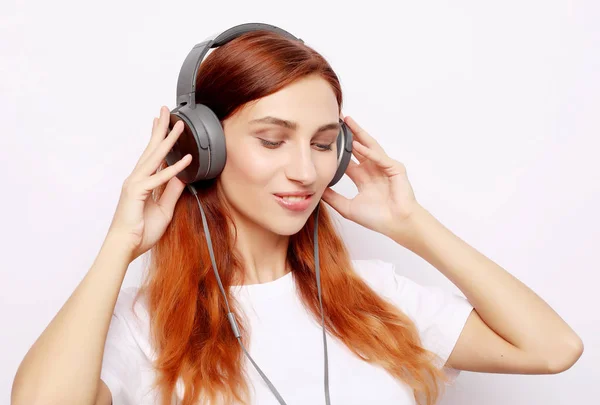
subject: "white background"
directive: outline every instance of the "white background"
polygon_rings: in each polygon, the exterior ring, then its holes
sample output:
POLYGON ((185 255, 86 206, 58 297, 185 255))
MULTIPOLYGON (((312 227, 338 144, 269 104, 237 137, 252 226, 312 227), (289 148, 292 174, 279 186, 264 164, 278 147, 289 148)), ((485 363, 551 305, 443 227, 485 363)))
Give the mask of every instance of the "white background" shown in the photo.
MULTIPOLYGON (((275 24, 300 37, 328 59, 341 79, 345 98, 344 114, 351 115, 382 144, 388 153, 405 164, 418 200, 448 228, 524 282, 549 303, 582 337, 586 350, 577 364, 566 372, 552 377, 463 373, 442 404, 588 404, 600 397, 600 301, 599 294, 600 196, 600 4, 593 1, 506 1, 368 2, 353 5, 349 2, 219 1, 105 1, 35 1, 2 3, 0 26, 1 202, 2 222, 0 280, 0 403, 8 403, 13 376, 23 356, 85 275, 101 245, 117 203, 121 186, 149 139, 152 120, 162 104, 174 108, 176 78, 188 50, 209 35, 246 21, 275 24)), ((436 284, 453 291, 459 290, 424 260, 386 238, 338 217, 353 258, 378 258, 394 262, 402 273, 423 284, 436 284)), ((124 285, 139 283, 143 263, 141 258, 132 264, 124 285)), ((334 188, 349 197, 356 192, 347 176, 334 188)))

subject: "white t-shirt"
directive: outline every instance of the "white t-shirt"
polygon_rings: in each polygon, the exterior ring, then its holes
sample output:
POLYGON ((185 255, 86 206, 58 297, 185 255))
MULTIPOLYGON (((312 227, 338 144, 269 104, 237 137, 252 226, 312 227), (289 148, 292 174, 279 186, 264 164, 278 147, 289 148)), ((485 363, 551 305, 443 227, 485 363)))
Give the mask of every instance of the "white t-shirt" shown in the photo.
MULTIPOLYGON (((231 287, 245 314, 251 333, 251 342, 246 348, 254 360, 276 388, 288 405, 325 404, 323 342, 321 323, 314 320, 303 306, 296 292, 291 272, 275 280, 267 283, 231 287)), ((437 366, 443 366, 453 349, 473 307, 465 298, 436 287, 422 286, 396 273, 393 264, 377 260, 353 260, 354 269, 376 292, 396 305, 415 322, 420 334, 423 346, 439 355, 444 362, 437 366)), ((156 358, 149 340, 149 316, 142 298, 136 303, 135 314, 130 310, 137 286, 121 289, 110 325, 104 352, 101 377, 111 391, 114 405, 156 405, 157 392, 149 390, 156 374, 152 368, 152 360, 156 358)), ((415 405, 412 391, 408 385, 395 379, 382 367, 371 365, 358 357, 336 338, 327 333, 330 397, 332 405, 360 405, 371 403, 381 405, 415 405)), ((250 391, 255 405, 278 405, 277 400, 255 368, 243 355, 250 379, 250 391)), ((178 402, 183 398, 183 386, 180 379, 177 389, 178 402)), ((447 374, 455 380, 460 371, 446 368, 447 374)))

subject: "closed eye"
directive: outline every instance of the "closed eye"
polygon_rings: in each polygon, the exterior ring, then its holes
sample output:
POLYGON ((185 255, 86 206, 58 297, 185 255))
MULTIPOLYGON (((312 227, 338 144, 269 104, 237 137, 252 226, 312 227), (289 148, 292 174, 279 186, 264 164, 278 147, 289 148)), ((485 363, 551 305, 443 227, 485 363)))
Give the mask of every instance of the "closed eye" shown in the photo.
MULTIPOLYGON (((284 141, 280 141, 276 142, 270 141, 260 138, 257 138, 261 141, 262 145, 270 149, 274 149, 280 146, 283 142, 284 141)), ((324 151, 328 151, 332 150, 332 144, 334 143, 329 144, 325 144, 313 143, 319 150, 324 151)))
POLYGON ((315 144, 317 147, 324 151, 328 151, 332 150, 332 145, 333 143, 329 144, 315 144))
POLYGON ((272 148, 273 149, 277 147, 281 144, 283 143, 283 141, 275 142, 268 141, 260 138, 259 139, 263 145, 264 146, 268 148, 272 148))

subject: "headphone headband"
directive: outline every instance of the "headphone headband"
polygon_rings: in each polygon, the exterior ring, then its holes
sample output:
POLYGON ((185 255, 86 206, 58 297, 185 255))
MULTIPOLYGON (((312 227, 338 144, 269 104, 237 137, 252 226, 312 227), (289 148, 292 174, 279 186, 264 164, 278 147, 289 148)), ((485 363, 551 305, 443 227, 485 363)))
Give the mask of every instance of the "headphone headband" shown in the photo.
MULTIPOLYGON (((179 179, 188 184, 203 180, 212 179, 219 175, 224 168, 227 156, 224 133, 221 122, 217 116, 208 106, 196 103, 196 81, 201 62, 209 50, 223 45, 248 32, 265 30, 279 34, 289 39, 304 42, 287 31, 269 24, 257 23, 244 23, 230 28, 195 45, 186 57, 179 74, 177 85, 177 106, 171 111, 169 128, 173 128, 176 122, 180 121, 184 122, 184 129, 182 134, 166 157, 166 161, 170 165, 175 163, 188 153, 192 153, 192 163, 177 175, 179 179)), ((353 134, 340 118, 340 132, 336 140, 338 155, 338 168, 330 184, 331 187, 342 177, 348 165, 352 152, 352 144, 353 134)))
POLYGON ((298 41, 303 42, 303 40, 280 28, 272 25, 261 23, 245 23, 230 28, 222 32, 216 34, 195 45, 184 60, 177 82, 177 95, 176 99, 177 107, 186 104, 191 108, 195 108, 195 90, 197 74, 201 63, 207 53, 211 48, 215 48, 221 46, 246 33, 259 30, 265 30, 273 32, 298 41))

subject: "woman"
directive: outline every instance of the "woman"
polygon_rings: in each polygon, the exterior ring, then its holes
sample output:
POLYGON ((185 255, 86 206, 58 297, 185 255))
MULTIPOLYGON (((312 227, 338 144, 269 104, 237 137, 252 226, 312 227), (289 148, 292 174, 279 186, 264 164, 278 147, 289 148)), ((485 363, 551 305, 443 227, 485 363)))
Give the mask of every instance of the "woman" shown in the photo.
POLYGON ((356 183, 359 194, 350 201, 328 188, 338 165, 336 146, 343 97, 337 77, 323 57, 304 44, 271 32, 252 31, 216 49, 202 64, 196 84, 196 102, 210 107, 221 121, 227 143, 227 161, 218 178, 198 184, 197 197, 177 176, 192 162, 189 154, 170 166, 164 160, 183 130, 179 123, 169 132, 169 110, 163 107, 154 123, 149 144, 123 186, 121 197, 107 236, 92 268, 22 361, 14 382, 12 404, 166 404, 176 401, 183 404, 280 403, 255 364, 246 361, 245 348, 289 405, 323 403, 323 379, 327 401, 336 404, 433 404, 441 396, 443 384, 453 382, 459 370, 531 374, 557 373, 568 369, 580 356, 584 347, 578 336, 549 306, 515 278, 447 230, 417 202, 403 165, 389 157, 377 142, 349 116, 343 119, 354 135, 353 152, 357 162, 350 162, 346 174, 356 183), (345 218, 389 237, 427 260, 458 286, 468 299, 433 288, 423 287, 396 273, 391 264, 376 260, 351 260, 323 205, 321 198, 345 218), (140 289, 120 289, 128 264, 151 248, 151 266, 140 289), (318 216, 318 239, 322 303, 317 290, 313 245, 314 217, 318 216), (229 305, 225 305, 211 261, 210 245, 214 248, 214 259, 229 305), (234 313, 243 346, 238 342, 226 313, 234 313), (323 352, 322 320, 328 337, 327 352, 323 352), (197 204, 200 200, 207 219, 205 223, 197 204), (201 227, 207 223, 212 244, 201 227), (325 357, 330 371, 320 372, 325 357))

